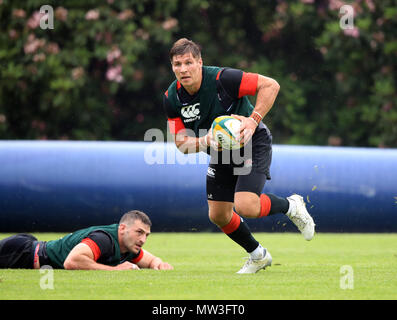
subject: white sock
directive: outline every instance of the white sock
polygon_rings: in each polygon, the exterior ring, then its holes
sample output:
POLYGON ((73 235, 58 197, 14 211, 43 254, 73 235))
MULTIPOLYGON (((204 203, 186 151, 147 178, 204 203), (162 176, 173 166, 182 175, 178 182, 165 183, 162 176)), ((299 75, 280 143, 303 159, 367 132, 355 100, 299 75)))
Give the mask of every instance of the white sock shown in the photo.
POLYGON ((253 251, 250 254, 251 259, 255 260, 260 259, 262 259, 264 256, 264 252, 265 252, 263 247, 259 244, 257 248, 253 251))

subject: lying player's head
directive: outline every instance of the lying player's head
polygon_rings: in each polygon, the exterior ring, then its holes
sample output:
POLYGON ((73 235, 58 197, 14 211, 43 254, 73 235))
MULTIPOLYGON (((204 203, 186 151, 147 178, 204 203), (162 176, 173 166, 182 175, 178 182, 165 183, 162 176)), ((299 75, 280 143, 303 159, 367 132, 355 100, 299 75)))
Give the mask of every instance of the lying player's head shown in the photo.
POLYGON ((139 220, 145 224, 150 227, 152 226, 152 223, 150 219, 144 212, 137 210, 133 210, 124 214, 121 218, 119 223, 122 224, 130 225, 134 223, 136 221, 134 220, 139 220))
POLYGON ((119 225, 119 240, 120 248, 122 252, 131 252, 138 253, 139 251, 146 241, 146 240, 150 233, 150 229, 152 224, 150 218, 146 214, 142 212, 137 210, 133 210, 124 214, 120 220, 119 225))
POLYGON ((197 82, 201 82, 201 72, 202 64, 201 52, 200 48, 197 44, 192 41, 185 38, 182 38, 175 42, 170 51, 170 58, 172 66, 172 69, 177 79, 180 83, 186 87, 196 84, 197 82))

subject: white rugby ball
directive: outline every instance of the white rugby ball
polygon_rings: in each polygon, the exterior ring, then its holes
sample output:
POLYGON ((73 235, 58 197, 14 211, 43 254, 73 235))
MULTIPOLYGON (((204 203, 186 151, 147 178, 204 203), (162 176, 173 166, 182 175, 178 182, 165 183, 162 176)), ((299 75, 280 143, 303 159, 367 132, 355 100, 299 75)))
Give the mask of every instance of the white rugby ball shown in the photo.
POLYGON ((238 141, 237 137, 239 136, 241 121, 231 116, 218 116, 213 122, 211 128, 213 137, 219 144, 223 149, 234 150, 239 149, 244 145, 238 141))

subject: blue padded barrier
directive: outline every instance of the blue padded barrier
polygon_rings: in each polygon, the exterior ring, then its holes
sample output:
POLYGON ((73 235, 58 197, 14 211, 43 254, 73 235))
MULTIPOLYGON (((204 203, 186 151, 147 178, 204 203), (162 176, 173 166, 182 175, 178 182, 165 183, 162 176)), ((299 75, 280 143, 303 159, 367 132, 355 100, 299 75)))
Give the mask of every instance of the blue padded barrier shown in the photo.
MULTIPOLYGON (((0 232, 33 231, 71 231, 86 226, 116 223, 123 213, 129 210, 138 209, 148 213, 153 222, 152 231, 202 231, 217 230, 208 219, 205 185, 208 158, 204 153, 188 155, 181 154, 172 143, 57 141, 1 141, 0 146, 0 232)), ((264 190, 284 197, 296 192, 304 196, 308 208, 316 222, 318 231, 349 232, 397 232, 397 149, 348 148, 274 145, 271 171, 272 179, 266 183, 264 190)), ((296 231, 294 227, 284 215, 276 215, 263 219, 247 220, 253 231, 296 231)))

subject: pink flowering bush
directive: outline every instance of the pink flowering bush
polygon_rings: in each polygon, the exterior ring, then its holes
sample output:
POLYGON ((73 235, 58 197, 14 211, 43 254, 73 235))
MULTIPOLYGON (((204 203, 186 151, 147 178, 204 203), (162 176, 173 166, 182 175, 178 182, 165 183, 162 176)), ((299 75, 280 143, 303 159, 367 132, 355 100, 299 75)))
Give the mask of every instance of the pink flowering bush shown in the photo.
POLYGON ((0 19, 2 26, 0 53, 1 70, 0 91, 0 139, 99 139, 103 140, 114 139, 134 140, 141 139, 144 131, 154 125, 140 122, 140 127, 131 125, 136 117, 142 119, 142 112, 152 113, 158 119, 164 119, 157 109, 161 102, 161 91, 169 75, 166 69, 162 71, 163 77, 154 76, 152 53, 155 60, 157 52, 152 50, 159 45, 169 45, 172 33, 177 29, 177 20, 171 16, 163 14, 157 5, 152 8, 145 8, 140 1, 82 1, 78 4, 74 1, 49 1, 45 3, 53 8, 54 29, 42 29, 39 21, 49 19, 48 13, 40 13, 40 7, 44 3, 32 0, 24 1, 0 0, 0 19))
POLYGON ((40 12, 41 0, 0 0, 0 139, 33 139, 142 140, 145 130, 155 127, 166 130, 165 115, 161 107, 163 93, 174 79, 168 57, 168 52, 173 42, 180 37, 192 38, 202 46, 204 64, 226 66, 260 73, 276 79, 282 86, 274 107, 263 121, 271 128, 276 143, 386 147, 397 147, 397 98, 396 94, 397 44, 395 35, 397 28, 397 9, 393 0, 334 0, 206 1, 202 0, 186 1, 124 0, 48 1, 44 3, 53 7, 54 29, 42 29, 39 22, 50 17, 40 12), (341 29, 341 8, 349 4, 353 10, 353 26, 341 29))

